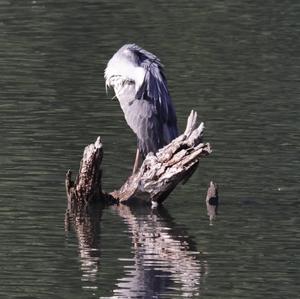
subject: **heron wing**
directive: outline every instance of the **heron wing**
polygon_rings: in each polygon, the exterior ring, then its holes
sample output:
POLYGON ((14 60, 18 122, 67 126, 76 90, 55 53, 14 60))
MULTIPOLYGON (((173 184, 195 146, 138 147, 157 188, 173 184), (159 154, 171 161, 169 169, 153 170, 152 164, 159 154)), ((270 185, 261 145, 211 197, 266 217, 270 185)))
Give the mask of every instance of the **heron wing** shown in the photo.
POLYGON ((164 74, 162 65, 159 59, 153 54, 143 49, 136 45, 132 45, 134 51, 137 56, 139 61, 139 65, 145 69, 144 79, 143 83, 137 91, 136 98, 140 99, 144 99, 152 103, 155 107, 158 119, 161 123, 165 125, 168 135, 166 142, 168 142, 178 136, 176 115, 168 89, 167 85, 167 81, 164 74))

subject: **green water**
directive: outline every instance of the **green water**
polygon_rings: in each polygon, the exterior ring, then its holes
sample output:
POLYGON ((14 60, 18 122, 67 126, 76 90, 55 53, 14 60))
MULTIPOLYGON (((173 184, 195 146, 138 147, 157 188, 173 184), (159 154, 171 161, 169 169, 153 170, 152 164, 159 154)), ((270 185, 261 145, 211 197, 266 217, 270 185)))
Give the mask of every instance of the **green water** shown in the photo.
POLYGON ((0 229, 0 298, 282 298, 295 298, 299 296, 299 226, 300 131, 299 38, 300 4, 296 1, 135 1, 1 0, 0 5, 0 229), (201 162, 198 170, 186 185, 178 187, 165 203, 164 210, 152 211, 146 209, 110 208, 98 210, 85 219, 71 219, 69 231, 65 227, 66 197, 64 187, 64 175, 68 168, 77 171, 84 146, 94 141, 100 134, 104 145, 104 189, 109 190, 117 188, 131 171, 136 147, 135 137, 126 124, 117 101, 112 101, 105 93, 103 73, 107 60, 123 43, 134 42, 159 56, 163 62, 181 130, 191 109, 195 109, 206 127, 205 140, 212 144, 213 154, 201 162), (210 227, 205 206, 205 196, 208 184, 212 178, 220 185, 220 215, 210 227))

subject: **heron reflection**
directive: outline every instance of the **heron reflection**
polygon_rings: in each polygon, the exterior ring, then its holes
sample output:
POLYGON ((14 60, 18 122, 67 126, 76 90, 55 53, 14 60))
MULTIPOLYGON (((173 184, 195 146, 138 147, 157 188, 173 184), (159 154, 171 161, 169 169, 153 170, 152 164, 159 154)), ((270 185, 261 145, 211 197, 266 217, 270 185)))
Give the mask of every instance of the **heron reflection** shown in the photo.
MULTIPOLYGON (((127 227, 132 243, 132 258, 118 256, 119 260, 126 263, 124 267, 124 275, 117 280, 111 298, 160 298, 165 295, 174 294, 174 291, 184 297, 190 297, 197 296, 200 291, 201 282, 207 273, 207 264, 199 258, 195 243, 187 234, 183 229, 175 224, 173 219, 163 207, 153 210, 147 207, 131 207, 124 205, 119 205, 111 208, 114 212, 122 218, 127 227)), ((96 274, 101 275, 100 262, 100 251, 101 247, 100 236, 100 224, 102 211, 93 211, 86 211, 91 214, 84 219, 72 220, 77 237, 82 269, 82 280, 91 282, 90 287, 94 289, 101 287, 97 285, 96 274)))

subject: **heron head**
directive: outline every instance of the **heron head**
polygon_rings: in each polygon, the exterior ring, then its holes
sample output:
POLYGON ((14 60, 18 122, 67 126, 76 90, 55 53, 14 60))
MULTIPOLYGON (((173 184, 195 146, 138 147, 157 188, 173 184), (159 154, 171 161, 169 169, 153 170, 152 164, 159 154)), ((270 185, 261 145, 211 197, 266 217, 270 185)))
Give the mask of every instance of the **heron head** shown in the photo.
POLYGON ((114 87, 114 83, 116 78, 122 79, 122 80, 130 82, 134 82, 136 91, 142 86, 145 77, 146 69, 140 66, 140 56, 138 51, 139 47, 134 44, 126 44, 119 49, 113 56, 109 61, 105 70, 105 74, 104 76, 106 80, 105 82, 106 88, 110 87, 114 87))
POLYGON ((125 58, 126 60, 134 65, 138 66, 139 61, 138 58, 138 57, 135 51, 126 45, 120 49, 121 51, 120 55, 121 54, 124 60, 125 58), (121 49, 125 48, 124 49, 124 50, 121 49))

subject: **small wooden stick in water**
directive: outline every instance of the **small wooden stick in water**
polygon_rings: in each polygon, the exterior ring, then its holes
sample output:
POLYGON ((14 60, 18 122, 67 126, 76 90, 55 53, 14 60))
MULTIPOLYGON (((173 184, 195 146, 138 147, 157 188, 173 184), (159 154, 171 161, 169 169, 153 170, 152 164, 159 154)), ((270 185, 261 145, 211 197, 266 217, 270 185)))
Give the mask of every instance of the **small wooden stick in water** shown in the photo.
POLYGON ((218 212, 218 205, 219 201, 218 196, 218 189, 217 184, 212 181, 211 180, 209 187, 207 191, 206 202, 207 209, 207 213, 209 217, 210 222, 214 219, 215 219, 218 212))

